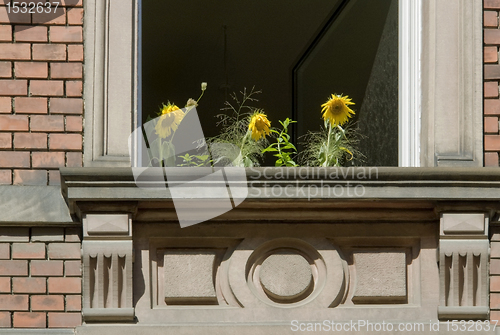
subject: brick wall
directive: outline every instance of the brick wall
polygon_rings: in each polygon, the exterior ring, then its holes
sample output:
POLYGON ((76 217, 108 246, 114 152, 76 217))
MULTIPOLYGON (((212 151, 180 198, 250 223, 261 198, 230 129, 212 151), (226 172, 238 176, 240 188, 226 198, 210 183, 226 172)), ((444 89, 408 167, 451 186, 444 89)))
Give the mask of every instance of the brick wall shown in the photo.
POLYGON ((0 0, 0 184, 29 185, 55 185, 60 184, 58 167, 82 167, 82 116, 83 108, 82 89, 83 67, 83 15, 82 0, 50 0, 62 2, 55 14, 27 14, 8 15, 6 5, 10 0, 0 0))
POLYGON ((500 139, 499 130, 500 104, 499 93, 500 67, 498 55, 500 43, 499 14, 500 8, 500 0, 484 0, 484 16, 483 20, 484 30, 484 93, 484 166, 499 166, 500 139))
POLYGON ((0 327, 31 328, 55 328, 74 327, 81 324, 81 247, 79 229, 73 228, 20 228, 0 227, 0 327))

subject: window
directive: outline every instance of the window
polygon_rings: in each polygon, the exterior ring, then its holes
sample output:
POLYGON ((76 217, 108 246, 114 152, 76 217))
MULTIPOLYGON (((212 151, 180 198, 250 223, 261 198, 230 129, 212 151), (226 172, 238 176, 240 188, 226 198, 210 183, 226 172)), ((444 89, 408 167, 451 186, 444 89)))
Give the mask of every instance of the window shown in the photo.
POLYGON ((295 143, 300 143, 300 137, 310 130, 318 130, 321 124, 320 105, 333 93, 348 95, 355 101, 355 119, 365 137, 361 140, 360 149, 367 157, 365 165, 398 166, 398 0, 316 0, 312 1, 282 0, 235 1, 231 0, 205 1, 200 0, 180 1, 164 1, 142 0, 142 98, 143 121, 157 112, 159 105, 169 99, 180 106, 189 98, 188 93, 195 94, 201 81, 210 83, 198 111, 206 136, 217 135, 215 114, 219 114, 224 101, 230 99, 229 94, 254 86, 262 91, 255 106, 263 108, 275 125, 287 117, 298 121, 293 133, 295 143))
MULTIPOLYGON (((483 155, 482 112, 482 0, 469 1, 441 2, 423 0, 399 0, 399 42, 398 73, 399 89, 398 128, 399 166, 482 166, 483 155)), ((85 34, 85 127, 84 166, 130 166, 128 136, 141 122, 141 99, 147 96, 141 92, 141 67, 140 36, 146 37, 144 31, 140 31, 140 9, 148 0, 88 0, 84 2, 85 8, 84 28, 85 34)), ((189 26, 190 20, 178 20, 168 12, 162 12, 161 23, 166 27, 189 26)), ((287 108, 275 109, 262 98, 262 108, 289 112, 287 108)), ((204 62, 204 55, 199 53, 184 53, 204 62)), ((195 78, 192 85, 186 92, 197 90, 199 79, 195 78)), ((161 100, 178 98, 162 93, 161 100)), ((157 44, 162 43, 168 45, 169 41, 158 39, 157 44)), ((335 0, 328 3, 332 12, 335 0)), ((153 103, 152 112, 157 108, 158 101, 153 103)), ((162 80, 180 80, 171 76, 162 80)), ((244 84, 235 83, 235 88, 244 84)), ((197 36, 189 36, 194 41, 197 36)), ((207 98, 203 104, 209 105, 207 98)), ((171 67, 169 74, 176 69, 171 67)), ((131 156, 136 157, 135 149, 131 156)))

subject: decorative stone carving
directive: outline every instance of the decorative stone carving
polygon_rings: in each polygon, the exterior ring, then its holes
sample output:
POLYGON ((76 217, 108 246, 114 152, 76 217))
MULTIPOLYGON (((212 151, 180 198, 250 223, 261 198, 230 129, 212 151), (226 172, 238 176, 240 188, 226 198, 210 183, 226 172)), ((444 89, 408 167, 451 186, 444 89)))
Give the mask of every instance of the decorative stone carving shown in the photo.
POLYGON ((358 303, 372 303, 376 302, 395 303, 404 303, 407 299, 406 252, 402 251, 398 252, 387 252, 379 250, 356 252, 353 254, 356 273, 356 286, 352 301, 358 303))
POLYGON ((272 300, 284 302, 299 298, 305 298, 310 291, 309 288, 312 288, 313 282, 313 278, 310 264, 301 254, 295 254, 285 251, 281 251, 273 254, 265 259, 260 268, 260 272, 259 276, 261 285, 265 292, 272 300))
POLYGON ((260 308, 268 306, 287 308, 306 305, 325 308, 337 306, 344 297, 348 280, 346 269, 346 265, 333 245, 325 239, 316 239, 306 240, 291 238, 271 239, 247 238, 234 251, 228 271, 230 287, 235 297, 243 307, 256 307, 260 308))
POLYGON ((440 302, 438 313, 440 319, 487 319, 489 312, 488 289, 488 264, 489 252, 488 229, 488 218, 482 213, 442 213, 441 218, 441 229, 439 249, 440 291, 440 302))
POLYGON ((217 298, 214 285, 215 280, 214 276, 216 255, 216 251, 191 249, 193 250, 170 250, 165 252, 164 259, 164 290, 165 302, 168 304, 184 304, 196 303, 217 304, 217 298))
POLYGON ((134 309, 132 305, 132 289, 133 285, 132 272, 132 248, 131 220, 129 214, 88 214, 83 217, 84 237, 82 244, 84 269, 83 276, 83 306, 82 313, 85 321, 121 321, 134 319, 134 309))

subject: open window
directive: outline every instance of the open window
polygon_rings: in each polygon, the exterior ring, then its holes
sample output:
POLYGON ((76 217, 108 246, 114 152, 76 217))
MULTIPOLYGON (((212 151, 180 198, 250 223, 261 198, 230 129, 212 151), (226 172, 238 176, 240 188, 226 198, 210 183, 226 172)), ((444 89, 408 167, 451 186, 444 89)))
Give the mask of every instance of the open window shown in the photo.
POLYGON ((270 0, 244 1, 220 0, 210 2, 198 0, 182 1, 166 1, 142 0, 142 118, 144 123, 148 116, 154 117, 162 103, 168 100, 182 106, 191 94, 198 94, 199 82, 206 81, 209 86, 198 109, 205 136, 215 136, 217 132, 215 115, 221 113, 220 109, 232 93, 254 87, 263 92, 257 96, 256 107, 263 108, 274 125, 288 117, 298 121, 293 131, 293 142, 300 144, 308 130, 318 130, 322 123, 320 106, 332 93, 348 95, 356 104, 353 108, 356 112, 354 119, 358 124, 363 137, 359 146, 367 158, 362 164, 372 166, 398 166, 398 0, 320 0, 308 1, 270 0))
MULTIPOLYGON (((214 68, 206 66, 212 56, 199 51, 212 46, 202 45, 211 41, 199 37, 205 28, 195 22, 195 13, 187 13, 187 2, 139 0, 86 0, 85 5, 85 129, 84 166, 130 166, 138 155, 133 143, 132 160, 128 148, 128 135, 142 123, 142 116, 156 111, 161 102, 169 99, 184 102, 190 92, 196 92, 200 81, 209 81, 209 88, 202 104, 211 110, 202 117, 207 137, 211 135, 215 115, 226 94, 252 84, 263 90, 260 103, 277 120, 290 115, 300 121, 304 129, 296 128, 296 137, 309 128, 308 121, 317 125, 318 106, 331 92, 348 94, 355 99, 358 116, 361 123, 364 114, 368 119, 367 127, 379 124, 374 132, 384 136, 377 141, 367 128, 370 152, 381 152, 378 158, 394 163, 394 151, 398 151, 398 166, 483 166, 482 103, 482 0, 443 2, 415 0, 381 1, 387 5, 377 16, 378 27, 369 33, 379 32, 378 46, 366 73, 365 88, 360 90, 364 96, 355 98, 358 93, 334 84, 325 88, 326 92, 311 92, 311 98, 304 92, 317 78, 312 71, 308 78, 308 60, 320 70, 326 67, 313 60, 315 53, 320 53, 322 40, 326 44, 330 32, 334 37, 344 14, 346 22, 358 28, 367 23, 350 17, 357 17, 353 8, 367 0, 317 0, 301 15, 315 18, 301 21, 299 32, 309 36, 300 39, 288 29, 261 30, 262 23, 251 18, 274 10, 275 15, 268 18, 268 25, 281 20, 293 3, 288 1, 281 7, 274 5, 280 1, 256 1, 253 7, 239 1, 233 10, 222 7, 206 16, 218 25, 217 50, 226 51, 226 61, 214 68), (269 39, 278 45, 291 36, 298 42, 282 49, 296 48, 297 52, 283 71, 251 72, 248 80, 237 81, 231 71, 243 70, 250 60, 236 61, 236 55, 228 51, 239 49, 235 43, 248 44, 250 40, 229 38, 233 28, 226 23, 226 44, 223 39, 224 33, 216 16, 226 12, 244 13, 247 20, 243 33, 256 39, 258 30, 265 35, 288 37, 269 39), (390 98, 394 88, 384 86, 384 80, 390 80, 385 67, 394 68, 382 46, 394 45, 394 19, 394 9, 397 5, 398 35, 397 109, 393 108, 396 99, 390 98), (147 60, 147 40, 153 38, 152 51, 171 46, 174 40, 164 39, 164 32, 174 33, 175 39, 189 43, 178 51, 171 47, 164 55, 157 51, 158 61, 147 60), (188 78, 179 62, 164 67, 171 55, 198 62, 199 68, 192 71, 194 78, 188 78), (151 63, 152 75, 161 85, 147 84, 148 73, 140 74, 145 62, 151 63), (198 69, 222 76, 222 88, 206 77, 198 69), (163 89, 164 82, 180 90, 185 83, 191 84, 180 94, 163 89), (149 1, 158 19, 144 17, 149 1), (388 148, 394 145, 397 131, 397 148, 384 151, 377 148, 389 142, 388 148), (370 111, 377 111, 374 116, 382 119, 371 124, 370 111), (170 10, 176 6, 184 10, 184 17, 170 10), (223 95, 211 103, 207 93, 223 95), (284 84, 267 79, 276 74, 284 84), (147 29, 151 21, 162 29, 147 29), (395 111, 397 110, 398 129, 394 129, 395 111), (378 71, 374 65, 378 63, 384 65, 378 71), (380 99, 386 92, 389 99, 380 99), (380 111, 371 106, 383 106, 380 111), (316 44, 314 37, 321 37, 316 44), (157 6, 168 6, 165 10, 157 6)), ((266 45, 254 45, 264 59, 257 63, 267 67, 266 45)), ((394 48, 385 47, 394 56, 394 48)), ((208 2, 209 6, 217 7, 215 2, 208 2)), ((299 20, 284 21, 295 23, 299 20)))

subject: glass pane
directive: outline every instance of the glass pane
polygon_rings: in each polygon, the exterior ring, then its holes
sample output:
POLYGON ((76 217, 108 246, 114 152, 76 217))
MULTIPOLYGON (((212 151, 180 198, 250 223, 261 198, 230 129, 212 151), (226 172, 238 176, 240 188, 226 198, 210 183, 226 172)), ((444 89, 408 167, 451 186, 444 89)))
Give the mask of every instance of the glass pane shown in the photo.
POLYGON ((397 57, 398 53, 397 0, 214 0, 210 1, 194 0, 142 0, 142 97, 143 123, 148 116, 155 117, 162 103, 172 102, 183 108, 188 98, 197 98, 200 92, 200 82, 208 82, 208 87, 197 110, 206 136, 218 135, 215 115, 219 114, 230 94, 254 87, 262 91, 254 105, 265 110, 274 126, 279 126, 278 121, 290 117, 300 121, 293 133, 295 143, 301 142, 298 138, 309 130, 317 130, 322 123, 320 106, 331 93, 348 94, 355 103, 356 119, 362 132, 366 137, 360 144, 360 149, 367 157, 364 165, 397 165, 398 113, 397 57))
POLYGON ((366 155, 366 160, 361 164, 372 166, 398 166, 398 0, 351 0, 333 20, 299 63, 295 72, 297 104, 295 112, 299 137, 309 130, 318 130, 321 124, 318 106, 325 102, 332 93, 347 95, 356 103, 352 108, 356 113, 354 120, 358 122, 360 133, 364 135, 359 146, 360 151, 366 155))

